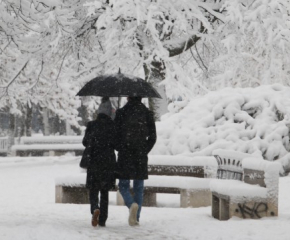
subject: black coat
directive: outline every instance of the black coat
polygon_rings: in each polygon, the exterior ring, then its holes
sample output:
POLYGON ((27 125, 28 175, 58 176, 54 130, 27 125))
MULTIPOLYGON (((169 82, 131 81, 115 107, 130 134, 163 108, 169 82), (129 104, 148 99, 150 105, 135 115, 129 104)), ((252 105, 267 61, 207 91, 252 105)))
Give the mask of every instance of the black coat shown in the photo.
POLYGON ((147 156, 153 147, 156 141, 156 129, 153 114, 145 105, 140 102, 136 101, 129 101, 124 107, 116 111, 115 123, 117 134, 117 149, 118 153, 117 168, 117 178, 124 179, 137 179, 141 180, 144 179, 148 179, 148 158, 147 156), (124 142, 123 135, 122 133, 125 127, 128 116, 134 117, 134 115, 138 112, 147 117, 146 118, 148 134, 147 139, 144 143, 144 148, 137 150, 129 149, 124 142))
POLYGON ((108 190, 115 187, 115 180, 116 160, 115 151, 114 153, 116 132, 114 123, 112 119, 108 116, 104 114, 99 114, 96 120, 88 123, 84 138, 83 139, 83 145, 89 149, 90 154, 90 158, 89 164, 87 170, 87 175, 86 188, 96 188, 102 190, 108 190))

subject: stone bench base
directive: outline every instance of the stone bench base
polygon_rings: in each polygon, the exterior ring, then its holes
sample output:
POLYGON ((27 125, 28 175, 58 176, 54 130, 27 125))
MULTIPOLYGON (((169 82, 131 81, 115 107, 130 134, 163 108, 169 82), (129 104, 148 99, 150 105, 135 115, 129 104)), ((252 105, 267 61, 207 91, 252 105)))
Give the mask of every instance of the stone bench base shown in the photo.
POLYGON ((195 208, 200 207, 204 207, 211 206, 211 193, 209 189, 181 189, 180 192, 180 207, 184 208, 191 207, 195 208))
MULTIPOLYGON (((211 205, 211 193, 209 189, 199 189, 195 190, 187 189, 181 189, 179 190, 180 196, 180 207, 183 208, 191 207, 193 208, 202 207, 206 207, 211 205)), ((157 206, 157 192, 148 191, 144 190, 143 201, 143 206, 146 206, 153 207, 157 206)), ((125 205, 123 199, 121 195, 118 190, 117 195, 117 205, 125 205)), ((178 192, 167 192, 173 194, 178 194, 178 192)))
MULTIPOLYGON (((211 206, 211 194, 209 189, 195 189, 197 190, 189 189, 182 189, 168 188, 168 191, 166 193, 166 187, 161 189, 157 187, 150 187, 144 188, 143 202, 143 206, 150 207, 157 207, 157 193, 161 193, 157 190, 159 190, 163 193, 180 194, 180 207, 184 208, 189 207, 193 207, 193 208, 211 206)), ((89 204, 89 191, 83 186, 63 186, 57 185, 55 189, 55 202, 58 203, 88 204, 89 204)), ((118 190, 117 192, 116 201, 118 205, 124 205, 124 200, 118 190)))
MULTIPOLYGON (((144 191, 143 198, 143 202, 142 206, 149 207, 156 207, 157 205, 157 197, 156 193, 148 192, 144 191)), ((117 191, 117 199, 116 204, 120 206, 125 205, 123 198, 119 191, 117 191)))
POLYGON ((87 188, 84 187, 86 186, 76 186, 72 187, 68 186, 56 186, 55 189, 55 202, 58 203, 64 203, 83 204, 88 204, 90 203, 89 198, 89 192, 87 188))
POLYGON ((276 206, 268 199, 254 200, 250 200, 237 203, 231 201, 229 197, 218 194, 212 193, 212 216, 219 220, 227 220, 234 216, 237 217, 247 219, 258 219, 264 217, 278 216, 278 206, 276 206))

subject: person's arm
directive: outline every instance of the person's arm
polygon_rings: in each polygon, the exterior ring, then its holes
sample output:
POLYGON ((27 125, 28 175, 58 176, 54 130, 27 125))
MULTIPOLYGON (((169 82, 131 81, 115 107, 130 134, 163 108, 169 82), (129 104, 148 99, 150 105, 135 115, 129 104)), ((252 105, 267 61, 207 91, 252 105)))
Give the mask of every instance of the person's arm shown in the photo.
POLYGON ((120 151, 121 145, 121 131, 122 131, 121 129, 122 119, 120 110, 119 109, 116 111, 115 120, 114 118, 115 128, 115 149, 118 151, 120 151))
POLYGON ((90 125, 90 121, 87 125, 87 126, 83 140, 82 139, 82 144, 86 147, 87 147, 89 143, 90 133, 91 132, 90 125))
POLYGON ((157 139, 156 128, 154 119, 153 112, 150 111, 148 117, 148 131, 147 148, 147 153, 149 153, 152 149, 155 144, 157 139))

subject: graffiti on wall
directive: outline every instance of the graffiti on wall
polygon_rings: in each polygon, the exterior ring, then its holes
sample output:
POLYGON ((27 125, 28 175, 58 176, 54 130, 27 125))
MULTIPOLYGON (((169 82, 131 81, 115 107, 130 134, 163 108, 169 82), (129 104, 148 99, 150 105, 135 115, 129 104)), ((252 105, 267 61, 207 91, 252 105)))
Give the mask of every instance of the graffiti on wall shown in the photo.
POLYGON ((253 205, 249 206, 245 203, 241 204, 240 203, 238 204, 239 210, 243 218, 261 218, 260 214, 263 213, 267 212, 268 208, 268 207, 267 203, 254 203, 253 205))

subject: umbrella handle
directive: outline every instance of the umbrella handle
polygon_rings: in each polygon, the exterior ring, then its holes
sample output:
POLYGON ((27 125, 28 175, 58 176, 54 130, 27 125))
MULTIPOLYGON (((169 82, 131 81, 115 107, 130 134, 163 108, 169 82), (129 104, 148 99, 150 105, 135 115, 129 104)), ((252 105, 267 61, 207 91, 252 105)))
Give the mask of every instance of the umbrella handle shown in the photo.
POLYGON ((121 97, 118 97, 118 110, 120 107, 121 101, 121 97))

